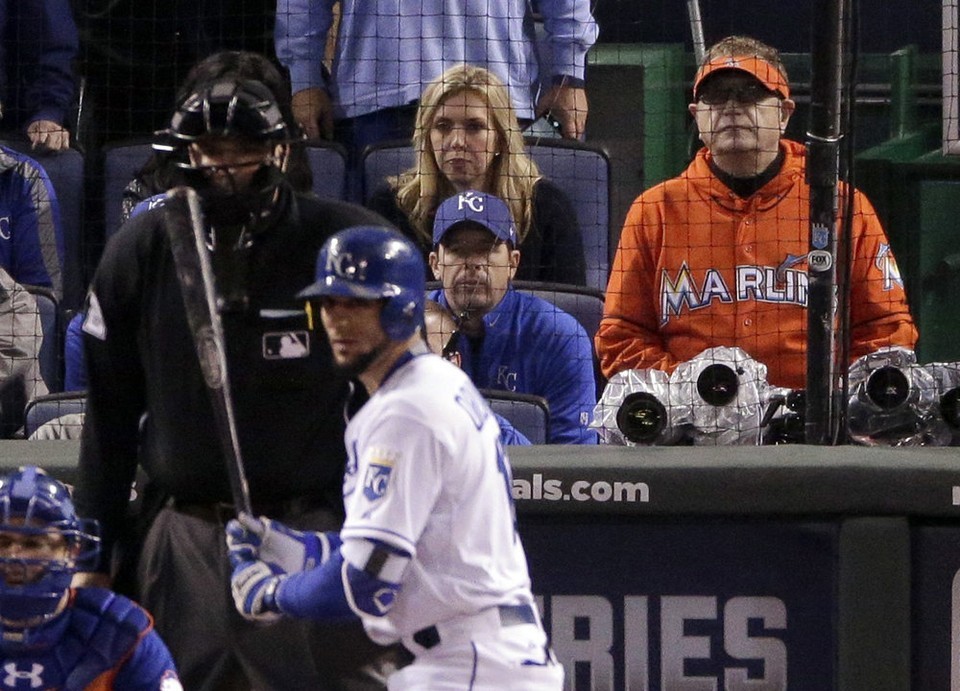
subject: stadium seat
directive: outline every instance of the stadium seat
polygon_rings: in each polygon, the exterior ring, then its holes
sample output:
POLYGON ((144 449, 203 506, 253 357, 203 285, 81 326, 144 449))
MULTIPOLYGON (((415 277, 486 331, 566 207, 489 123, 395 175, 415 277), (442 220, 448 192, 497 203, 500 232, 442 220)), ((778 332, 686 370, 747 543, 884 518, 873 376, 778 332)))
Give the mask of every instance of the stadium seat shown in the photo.
POLYGON ((85 412, 86 392, 66 392, 64 393, 56 393, 38 397, 28 402, 25 407, 24 436, 29 439, 38 428, 45 423, 67 414, 81 413, 85 412))
POLYGON ((60 152, 44 152, 32 150, 28 140, 10 139, 0 143, 30 157, 42 166, 47 173, 58 199, 65 252, 62 267, 63 294, 61 304, 66 308, 79 308, 83 301, 86 290, 86 282, 83 275, 84 210, 85 190, 85 158, 78 150, 70 149, 60 152))
POLYGON ((146 139, 138 139, 119 143, 106 145, 103 150, 104 161, 103 166, 104 235, 105 242, 122 226, 122 203, 123 191, 139 170, 149 159, 153 152, 151 141, 146 139))
POLYGON ((43 337, 38 359, 40 372, 49 392, 59 392, 62 388, 61 365, 62 341, 60 304, 53 292, 47 288, 31 286, 25 286, 26 290, 32 294, 36 300, 39 314, 43 337))
POLYGON ((364 202, 368 201, 375 190, 383 184, 387 178, 397 175, 411 167, 414 163, 414 152, 409 140, 395 140, 367 147, 361 158, 361 167, 363 182, 363 198, 364 202))
MULTIPOLYGON (((603 292, 606 288, 609 270, 610 198, 610 163, 608 154, 601 149, 565 139, 527 139, 528 151, 542 173, 566 193, 574 207, 581 230, 585 257, 587 286, 603 292)), ((368 147, 362 158, 364 201, 368 200, 386 178, 396 175, 412 166, 414 162, 414 152, 410 143, 405 141, 394 141, 368 147)))
POLYGON ((545 397, 499 390, 484 389, 480 391, 487 400, 492 410, 508 420, 516 429, 527 437, 532 444, 539 445, 546 444, 548 439, 550 418, 549 407, 545 397))
POLYGON ((596 333, 603 314, 604 294, 600 291, 593 288, 563 284, 531 281, 513 281, 513 287, 517 290, 534 295, 550 302, 576 318, 592 340, 596 333))
POLYGON ((564 191, 569 198, 576 212, 582 235, 586 269, 586 285, 603 292, 606 288, 610 261, 609 249, 610 221, 610 162, 608 154, 602 149, 563 139, 539 139, 527 141, 528 151, 542 173, 564 191))
MULTIPOLYGON (((104 147, 104 200, 105 240, 121 227, 123 190, 153 153, 151 140, 138 139, 104 147)), ((305 148, 313 179, 312 192, 323 198, 345 199, 346 190, 345 178, 346 172, 346 160, 344 148, 335 143, 312 141, 305 148)))
POLYGON ((312 191, 320 197, 342 200, 346 199, 346 150, 338 143, 319 141, 309 141, 305 149, 313 177, 312 191))

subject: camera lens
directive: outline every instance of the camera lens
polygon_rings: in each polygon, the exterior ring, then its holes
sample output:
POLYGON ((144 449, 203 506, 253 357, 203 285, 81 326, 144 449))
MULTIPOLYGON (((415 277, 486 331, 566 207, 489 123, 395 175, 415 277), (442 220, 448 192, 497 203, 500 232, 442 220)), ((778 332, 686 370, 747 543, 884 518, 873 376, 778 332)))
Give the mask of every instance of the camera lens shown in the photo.
POLYGON ((710 405, 717 406, 727 405, 736 397, 738 390, 738 379, 737 374, 731 367, 721 364, 714 364, 708 366, 702 371, 697 380, 697 391, 701 398, 710 405))
POLYGON ((790 411, 801 414, 805 414, 806 404, 806 395, 804 389, 796 389, 789 392, 786 398, 786 406, 790 411))
POLYGON ((953 429, 960 429, 960 388, 954 388, 945 392, 940 399, 940 408, 942 417, 949 427, 953 429))
POLYGON ((887 365, 880 368, 870 374, 867 380, 865 392, 870 401, 883 410, 891 410, 905 403, 909 395, 910 389, 910 384, 905 373, 899 368, 887 365))
POLYGON ((666 427, 667 421, 667 412, 665 407, 654 395, 647 392, 633 392, 626 397, 617 412, 616 418, 617 426, 626 439, 634 443, 643 444, 649 444, 656 440, 666 427))

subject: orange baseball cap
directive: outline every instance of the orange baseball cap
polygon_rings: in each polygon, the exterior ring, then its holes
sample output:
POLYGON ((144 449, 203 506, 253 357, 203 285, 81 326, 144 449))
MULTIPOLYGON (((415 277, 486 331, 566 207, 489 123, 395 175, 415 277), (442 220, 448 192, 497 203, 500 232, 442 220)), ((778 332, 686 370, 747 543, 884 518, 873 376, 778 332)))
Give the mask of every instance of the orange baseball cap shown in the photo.
POLYGON ((719 56, 700 66, 694 81, 693 93, 696 100, 700 84, 710 75, 721 70, 736 70, 745 72, 753 76, 769 90, 779 92, 782 97, 789 98, 790 92, 786 77, 775 65, 757 56, 719 56))

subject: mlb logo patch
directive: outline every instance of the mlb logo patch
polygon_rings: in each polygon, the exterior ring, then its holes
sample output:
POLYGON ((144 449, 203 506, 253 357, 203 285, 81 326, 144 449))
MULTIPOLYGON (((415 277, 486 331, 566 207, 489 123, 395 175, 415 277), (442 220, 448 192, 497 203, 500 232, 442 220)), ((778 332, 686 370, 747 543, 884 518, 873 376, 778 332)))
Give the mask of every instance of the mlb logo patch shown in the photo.
POLYGON ((307 331, 285 331, 281 332, 268 332, 263 335, 262 345, 264 358, 270 360, 307 358, 310 353, 309 335, 307 331))
POLYGON ((387 465, 375 463, 371 463, 367 468, 366 475, 364 479, 363 488, 364 495, 368 501, 375 501, 383 497, 387 490, 392 470, 392 465, 387 465))

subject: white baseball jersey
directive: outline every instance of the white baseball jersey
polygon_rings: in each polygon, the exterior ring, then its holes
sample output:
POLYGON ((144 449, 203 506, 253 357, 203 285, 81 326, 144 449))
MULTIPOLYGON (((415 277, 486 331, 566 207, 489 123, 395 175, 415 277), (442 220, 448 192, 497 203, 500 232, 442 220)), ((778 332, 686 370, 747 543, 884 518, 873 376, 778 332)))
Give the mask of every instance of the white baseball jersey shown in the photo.
MULTIPOLYGON (((385 617, 401 637, 438 622, 499 605, 533 604, 525 555, 515 528, 509 461, 499 440, 499 427, 481 394, 461 370, 433 354, 406 356, 350 422, 345 433, 348 459, 344 482, 345 522, 341 532, 343 539, 366 538, 385 542, 411 555, 395 605, 385 617)), ((383 627, 371 621, 371 630, 383 627)))

